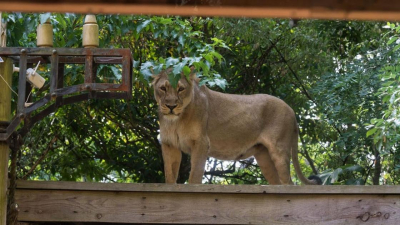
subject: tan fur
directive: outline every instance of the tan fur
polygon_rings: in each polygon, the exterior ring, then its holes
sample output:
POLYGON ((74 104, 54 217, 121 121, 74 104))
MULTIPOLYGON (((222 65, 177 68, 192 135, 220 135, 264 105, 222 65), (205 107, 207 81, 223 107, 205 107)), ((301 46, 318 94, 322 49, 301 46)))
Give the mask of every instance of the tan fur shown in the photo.
POLYGON ((177 87, 173 89, 168 80, 167 71, 163 71, 153 80, 155 98, 159 106, 160 131, 166 183, 176 183, 181 159, 181 151, 191 155, 191 168, 189 183, 201 183, 204 172, 205 163, 208 156, 224 160, 237 160, 255 156, 263 174, 270 184, 293 184, 290 175, 290 159, 292 154, 296 172, 303 183, 308 184, 315 183, 305 178, 300 169, 298 159, 298 130, 294 112, 288 105, 278 98, 266 94, 248 95, 235 95, 220 93, 209 89, 205 86, 199 87, 196 76, 192 74, 189 82, 183 75, 177 87))

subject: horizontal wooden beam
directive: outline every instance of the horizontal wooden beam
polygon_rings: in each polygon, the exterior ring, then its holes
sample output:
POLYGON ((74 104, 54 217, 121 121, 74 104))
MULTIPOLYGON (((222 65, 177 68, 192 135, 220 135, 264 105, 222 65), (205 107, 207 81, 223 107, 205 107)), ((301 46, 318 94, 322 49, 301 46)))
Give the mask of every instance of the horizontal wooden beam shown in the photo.
POLYGON ((16 200, 19 207, 18 221, 31 222, 90 222, 131 223, 144 224, 148 223, 193 224, 317 224, 397 224, 400 219, 400 186, 267 186, 245 185, 179 185, 157 184, 115 184, 93 183, 21 181, 17 183, 16 200))
POLYGON ((35 12, 64 12, 85 13, 108 14, 145 14, 152 15, 211 16, 234 17, 264 17, 300 18, 336 19, 355 20, 400 20, 400 2, 389 0, 375 0, 371 1, 359 0, 282 0, 278 1, 274 0, 258 0, 254 1, 242 0, 237 0, 193 1, 195 0, 184 1, 186 4, 181 4, 182 0, 115 0, 111 3, 103 0, 60 0, 56 1, 42 0, 29 1, 27 0, 4 0, 0 2, 0 11, 35 12))
POLYGON ((22 180, 17 183, 17 189, 29 189, 52 190, 69 190, 112 191, 135 192, 161 192, 198 193, 218 193, 225 194, 229 193, 264 194, 316 194, 362 194, 375 194, 396 195, 400 195, 400 186, 389 185, 375 186, 346 186, 342 185, 330 186, 305 186, 307 185, 296 186, 248 185, 192 185, 183 184, 167 185, 163 183, 137 183, 133 184, 129 183, 103 183, 81 182, 72 182, 60 181, 56 182, 42 181, 24 181, 22 180))

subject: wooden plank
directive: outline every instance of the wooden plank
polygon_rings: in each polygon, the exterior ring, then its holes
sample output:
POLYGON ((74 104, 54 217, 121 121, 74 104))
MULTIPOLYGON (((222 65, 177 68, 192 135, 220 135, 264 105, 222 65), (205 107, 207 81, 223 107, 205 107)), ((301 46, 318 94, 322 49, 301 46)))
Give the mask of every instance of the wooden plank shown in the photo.
POLYGON ((85 59, 85 71, 84 82, 87 83, 91 83, 95 82, 95 72, 93 70, 94 59, 93 55, 87 55, 85 59))
POLYGON ((26 0, 4 0, 0 2, 0 11, 37 12, 60 12, 89 13, 112 14, 149 14, 153 15, 212 16, 235 17, 273 17, 296 18, 340 19, 353 20, 353 19, 370 20, 400 20, 400 1, 384 0, 369 1, 361 0, 321 0, 317 1, 313 0, 259 0, 255 1, 239 0, 232 1, 228 0, 208 1, 185 1, 185 4, 181 4, 182 1, 156 0, 147 1, 143 0, 119 0, 108 3, 103 0, 61 0, 57 1, 41 0, 30 1, 26 0))
POLYGON ((124 55, 130 54, 130 49, 119 49, 97 48, 44 48, 46 47, 40 48, 35 48, 13 47, 2 47, 0 50, 0 56, 19 56, 22 54, 22 50, 24 50, 23 52, 31 57, 34 56, 49 56, 53 55, 54 51, 56 52, 58 56, 76 56, 80 57, 81 56, 91 55, 97 57, 120 57, 124 55))
MULTIPOLYGON (((2 80, 0 77, 0 121, 9 121, 11 118, 11 91, 9 87, 12 87, 12 77, 13 69, 12 60, 8 58, 2 58, 4 63, 0 63, 0 75, 2 76, 2 80)), ((0 224, 6 224, 7 206, 7 185, 8 173, 9 151, 9 147, 7 141, 0 141, 0 224)))
POLYGON ((19 64, 20 72, 19 70, 18 93, 17 114, 23 114, 25 109, 25 105, 26 87, 27 80, 26 82, 27 61, 27 57, 26 50, 21 49, 21 52, 19 64))
POLYGON ((57 90, 58 78, 59 74, 60 75, 58 70, 59 66, 59 58, 58 54, 56 50, 55 49, 52 53, 51 58, 51 65, 50 88, 50 93, 54 101, 56 96, 55 90, 57 90))
MULTIPOLYGON (((342 188, 343 193, 333 192, 315 194, 311 193, 296 194, 279 192, 278 189, 283 186, 256 186, 254 187, 274 190, 268 193, 247 191, 253 186, 247 185, 228 186, 210 185, 178 185, 156 184, 126 184, 125 191, 120 190, 121 184, 105 184, 89 185, 86 191, 80 183, 73 183, 61 182, 65 190, 54 190, 51 182, 19 182, 16 194, 16 201, 19 207, 18 221, 55 222, 97 222, 120 223, 136 223, 140 224, 153 223, 188 224, 328 224, 397 224, 400 219, 400 193, 384 194, 367 194, 347 193, 346 188, 342 188), (235 189, 243 191, 237 192, 231 192, 235 189), (234 187, 227 191, 226 187, 234 187), (146 189, 153 186, 154 190, 146 189)), ((293 190, 311 186, 290 186, 293 190)), ((357 186, 361 193, 366 186, 357 186)))
POLYGON ((128 183, 103 183, 81 182, 72 182, 60 181, 56 182, 52 181, 25 181, 21 180, 16 183, 18 189, 49 190, 102 191, 144 192, 163 192, 194 193, 236 193, 259 194, 311 194, 317 195, 320 194, 357 194, 362 195, 375 194, 396 195, 400 195, 400 186, 390 186, 388 185, 382 186, 303 186, 257 185, 207 185, 185 184, 175 184, 149 183, 138 183, 134 184, 128 183))

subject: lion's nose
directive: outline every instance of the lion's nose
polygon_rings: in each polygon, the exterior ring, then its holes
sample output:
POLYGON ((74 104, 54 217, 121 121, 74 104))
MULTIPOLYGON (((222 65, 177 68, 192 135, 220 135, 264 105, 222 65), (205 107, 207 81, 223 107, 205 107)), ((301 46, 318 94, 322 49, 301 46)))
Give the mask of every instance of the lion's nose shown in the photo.
POLYGON ((166 105, 171 111, 178 106, 176 105, 166 105))

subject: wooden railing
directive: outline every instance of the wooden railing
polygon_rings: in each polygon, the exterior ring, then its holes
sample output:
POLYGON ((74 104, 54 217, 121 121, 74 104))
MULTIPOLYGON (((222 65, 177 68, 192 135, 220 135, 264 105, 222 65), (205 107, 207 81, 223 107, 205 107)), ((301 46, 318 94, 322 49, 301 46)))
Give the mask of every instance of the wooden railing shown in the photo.
POLYGON ((400 186, 270 186, 248 185, 193 185, 143 184, 52 182, 30 181, 18 181, 15 199, 19 209, 18 220, 33 222, 94 222, 152 224, 156 223, 169 224, 394 224, 399 224, 400 218, 400 186))
POLYGON ((242 0, 209 0, 205 1, 187 0, 116 0, 112 1, 96 0, 60 0, 56 1, 42 0, 2 0, 0 3, 0 11, 35 12, 64 12, 87 13, 114 14, 150 14, 154 15, 209 16, 238 17, 264 17, 303 18, 362 20, 400 20, 400 2, 391 0, 381 0, 377 1, 369 0, 286 0, 282 1, 274 0, 260 0, 256 1, 242 0))

